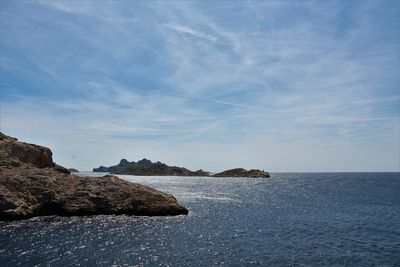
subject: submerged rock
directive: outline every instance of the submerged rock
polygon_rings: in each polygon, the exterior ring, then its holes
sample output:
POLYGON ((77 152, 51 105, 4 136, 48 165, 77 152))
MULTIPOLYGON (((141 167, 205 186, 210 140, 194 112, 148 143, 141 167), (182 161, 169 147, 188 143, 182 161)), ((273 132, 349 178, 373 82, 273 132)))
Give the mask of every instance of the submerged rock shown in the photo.
POLYGON ((76 215, 121 214, 154 216, 188 214, 188 210, 179 204, 173 196, 140 184, 132 183, 111 175, 100 177, 83 177, 70 174, 69 170, 54 163, 52 159, 52 153, 50 149, 36 145, 24 143, 0 133, 0 220, 10 220, 30 218, 35 216, 54 215, 69 216, 76 215))

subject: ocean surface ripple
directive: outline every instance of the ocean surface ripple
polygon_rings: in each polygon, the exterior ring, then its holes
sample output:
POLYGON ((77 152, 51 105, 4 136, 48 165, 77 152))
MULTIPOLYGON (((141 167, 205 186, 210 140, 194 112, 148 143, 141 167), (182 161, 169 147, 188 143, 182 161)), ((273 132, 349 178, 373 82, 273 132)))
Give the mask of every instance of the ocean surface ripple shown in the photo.
POLYGON ((12 222, 0 222, 0 266, 193 266, 400 266, 400 173, 272 173, 270 179, 184 177, 142 177, 120 175, 124 179, 141 183, 172 194, 190 210, 189 216, 165 217, 103 216, 75 217, 44 217, 12 222))

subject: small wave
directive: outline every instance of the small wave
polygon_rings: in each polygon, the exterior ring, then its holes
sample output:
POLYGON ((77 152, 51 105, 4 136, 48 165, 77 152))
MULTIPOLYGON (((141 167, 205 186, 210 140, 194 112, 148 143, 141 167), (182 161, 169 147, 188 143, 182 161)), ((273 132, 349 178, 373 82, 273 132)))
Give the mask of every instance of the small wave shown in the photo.
POLYGON ((180 196, 180 199, 183 199, 187 201, 193 200, 197 200, 201 199, 204 200, 208 200, 224 202, 241 202, 240 200, 225 196, 215 196, 205 195, 201 193, 185 193, 180 196))

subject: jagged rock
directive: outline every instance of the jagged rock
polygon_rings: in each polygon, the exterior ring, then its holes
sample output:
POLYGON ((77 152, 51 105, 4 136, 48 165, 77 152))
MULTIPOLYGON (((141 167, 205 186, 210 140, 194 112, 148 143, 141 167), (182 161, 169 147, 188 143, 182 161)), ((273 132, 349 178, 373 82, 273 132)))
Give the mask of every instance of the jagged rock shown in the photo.
POLYGON ((71 175, 68 169, 53 163, 51 149, 31 144, 24 143, 0 133, 0 220, 10 220, 30 218, 35 216, 52 215, 70 216, 75 215, 114 214, 146 215, 150 216, 187 214, 188 210, 177 203, 176 199, 172 196, 149 187, 123 180, 115 176, 108 175, 101 177, 83 177, 71 175))
POLYGON ((246 170, 242 168, 236 168, 228 170, 212 175, 214 177, 241 177, 260 178, 269 178, 270 176, 268 172, 262 171, 257 169, 247 170, 246 170))
POLYGON ((42 146, 20 142, 15 138, 7 138, 7 136, 1 133, 0 142, 0 159, 7 159, 13 161, 18 161, 22 163, 27 163, 39 168, 52 167, 56 166, 52 159, 52 153, 50 149, 42 146))

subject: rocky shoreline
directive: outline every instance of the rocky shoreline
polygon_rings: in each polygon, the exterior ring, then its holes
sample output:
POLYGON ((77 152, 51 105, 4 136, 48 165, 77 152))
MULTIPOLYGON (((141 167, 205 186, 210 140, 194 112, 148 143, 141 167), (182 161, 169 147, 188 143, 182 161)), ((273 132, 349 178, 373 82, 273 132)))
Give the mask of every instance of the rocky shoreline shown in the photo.
POLYGON ((69 170, 54 163, 52 157, 51 149, 41 146, 20 142, 16 139, 0 133, 0 220, 15 220, 48 215, 73 216, 104 214, 120 214, 154 216, 158 216, 188 214, 188 210, 179 204, 173 196, 139 184, 126 181, 111 175, 100 177, 85 177, 72 175, 69 170))

